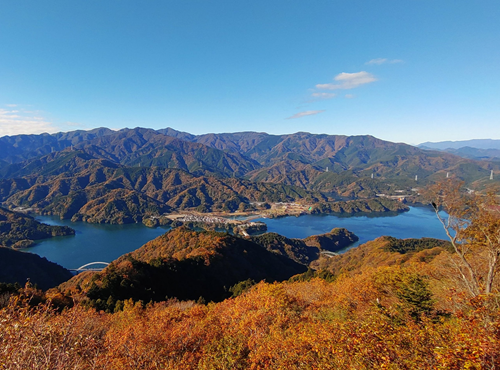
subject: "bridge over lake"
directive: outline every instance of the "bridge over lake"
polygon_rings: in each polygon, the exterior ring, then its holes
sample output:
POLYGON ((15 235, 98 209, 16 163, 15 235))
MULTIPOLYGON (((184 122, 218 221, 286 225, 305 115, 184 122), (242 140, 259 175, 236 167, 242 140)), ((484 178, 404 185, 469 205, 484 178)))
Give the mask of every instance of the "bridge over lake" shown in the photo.
POLYGON ((73 271, 79 273, 79 272, 88 271, 102 271, 105 267, 109 265, 109 263, 105 262, 90 262, 76 269, 70 269, 70 271, 73 271), (99 267, 90 267, 92 266, 101 266, 99 267))

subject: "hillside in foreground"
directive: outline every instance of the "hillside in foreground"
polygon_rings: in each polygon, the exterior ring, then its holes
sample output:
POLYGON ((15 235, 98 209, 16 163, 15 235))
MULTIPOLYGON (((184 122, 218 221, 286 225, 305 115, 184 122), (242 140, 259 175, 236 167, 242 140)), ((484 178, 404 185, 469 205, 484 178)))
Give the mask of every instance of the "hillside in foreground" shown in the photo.
POLYGON ((73 291, 77 288, 85 293, 89 304, 98 308, 112 311, 129 299, 136 301, 162 301, 169 297, 174 297, 183 300, 196 300, 200 298, 206 301, 220 301, 232 295, 230 288, 245 280, 259 281, 264 280, 270 282, 286 280, 292 276, 307 271, 306 267, 285 256, 270 252, 259 245, 247 240, 223 233, 205 231, 201 233, 181 227, 170 231, 146 244, 137 250, 121 257, 114 261, 100 273, 89 273, 76 276, 61 287, 66 291, 73 291))
MULTIPOLYGON (((29 310, 18 301, 0 309, 0 359, 5 363, 17 363, 22 368, 32 368, 43 364, 48 368, 99 369, 198 369, 202 368, 233 369, 431 369, 495 368, 500 360, 500 313, 494 297, 469 298, 441 263, 432 263, 439 258, 449 258, 446 243, 433 240, 400 240, 386 237, 363 245, 358 253, 353 251, 330 259, 346 262, 349 270, 343 272, 333 263, 330 268, 334 275, 327 280, 307 277, 307 273, 295 277, 293 282, 269 283, 262 282, 238 292, 237 296, 218 303, 202 304, 170 298, 157 303, 136 302, 125 299, 114 313, 100 312, 78 304, 59 313, 53 311, 45 304, 29 310), (385 257, 374 263, 370 257, 382 250, 385 257)), ((150 263, 161 258, 176 262, 199 258, 203 266, 210 268, 217 254, 223 255, 231 240, 222 235, 198 234, 193 238, 190 231, 181 230, 156 240, 133 254, 136 263, 150 263)), ((113 274, 104 272, 93 279, 96 286, 108 284, 108 288, 121 288, 113 283, 113 274)), ((124 257, 114 271, 128 273, 125 282, 138 278, 125 265, 134 262, 124 257)), ((242 244, 232 252, 233 262, 245 256, 239 252, 254 253, 248 244, 242 244)))
POLYGON ((59 265, 39 256, 35 254, 18 251, 8 248, 0 247, 0 283, 17 283, 22 287, 29 281, 37 286, 41 289, 46 290, 57 286, 73 277, 73 273, 59 265))

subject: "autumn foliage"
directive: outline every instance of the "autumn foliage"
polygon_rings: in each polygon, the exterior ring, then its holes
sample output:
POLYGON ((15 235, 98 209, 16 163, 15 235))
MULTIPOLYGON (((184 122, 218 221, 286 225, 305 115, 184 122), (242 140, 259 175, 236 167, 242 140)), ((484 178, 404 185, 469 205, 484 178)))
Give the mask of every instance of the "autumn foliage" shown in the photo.
MULTIPOLYGON (((461 279, 457 279, 456 244, 432 239, 400 239, 381 237, 333 258, 321 257, 304 273, 291 276, 290 270, 274 283, 268 283, 246 273, 262 270, 267 278, 283 268, 282 255, 277 255, 254 243, 225 234, 178 229, 152 241, 139 250, 117 260, 101 273, 80 274, 58 289, 41 292, 28 285, 22 289, 13 285, 0 285, 0 369, 312 369, 498 369, 500 365, 500 304, 497 281, 493 279, 491 293, 472 295, 461 279), (221 289, 218 303, 189 300, 200 297, 193 287, 221 289), (190 291, 194 298, 178 299, 190 291)), ((466 241, 481 251, 480 237, 466 241)), ((467 254, 475 264, 482 261, 473 254, 467 254)))
POLYGON ((419 273, 417 266, 394 266, 367 270, 351 276, 340 276, 332 283, 319 279, 303 282, 265 284, 260 283, 236 298, 206 305, 174 300, 153 304, 126 302, 122 311, 111 314, 84 308, 78 304, 59 313, 49 302, 32 307, 26 302, 28 296, 12 298, 10 303, 0 311, 0 368, 7 369, 322 369, 432 369, 495 368, 500 361, 500 325, 498 304, 483 295, 470 301, 451 291, 445 300, 433 294, 430 278, 419 273))

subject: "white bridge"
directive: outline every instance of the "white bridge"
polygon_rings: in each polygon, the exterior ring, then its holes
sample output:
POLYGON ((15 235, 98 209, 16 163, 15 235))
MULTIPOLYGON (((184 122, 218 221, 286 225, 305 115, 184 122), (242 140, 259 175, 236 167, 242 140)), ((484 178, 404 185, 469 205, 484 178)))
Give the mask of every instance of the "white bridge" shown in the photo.
POLYGON ((87 271, 102 271, 105 267, 109 265, 109 263, 105 262, 90 262, 92 263, 88 263, 76 269, 70 269, 70 271, 80 272, 87 271), (93 268, 89 266, 99 265, 102 267, 95 267, 93 268))
POLYGON ((327 256, 328 257, 333 257, 339 255, 338 253, 329 251, 321 251, 320 254, 323 255, 327 256))

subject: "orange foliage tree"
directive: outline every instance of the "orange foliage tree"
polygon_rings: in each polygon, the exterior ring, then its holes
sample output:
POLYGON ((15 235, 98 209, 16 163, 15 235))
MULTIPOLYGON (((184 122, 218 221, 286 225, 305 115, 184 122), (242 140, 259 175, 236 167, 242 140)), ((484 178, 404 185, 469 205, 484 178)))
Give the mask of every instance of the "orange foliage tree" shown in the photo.
POLYGON ((319 279, 303 282, 267 284, 260 283, 236 298, 206 305, 174 300, 148 305, 126 301, 123 310, 112 314, 85 309, 78 304, 59 313, 45 303, 33 308, 13 298, 8 306, 0 309, 0 369, 262 369, 433 369, 494 368, 500 361, 500 322, 497 315, 489 315, 489 320, 485 322, 481 297, 476 298, 467 309, 457 314, 441 315, 433 313, 427 292, 422 298, 410 292, 417 287, 424 288, 418 272, 400 267, 366 270, 354 276, 342 276, 332 283, 319 279), (415 319, 415 307, 423 314, 415 319))
POLYGON ((453 179, 449 179, 431 186, 426 190, 426 195, 434 209, 439 220, 442 224, 452 244, 456 256, 455 265, 459 275, 470 295, 474 297, 479 295, 493 293, 496 288, 496 279, 500 264, 500 207, 497 194, 491 192, 486 195, 482 195, 469 189, 465 189, 463 183, 453 179), (442 214, 443 209, 448 215, 442 214))

